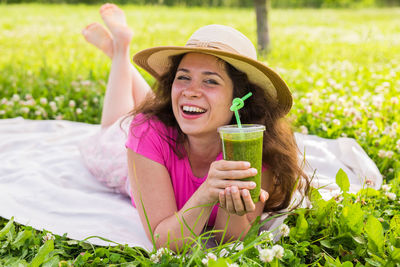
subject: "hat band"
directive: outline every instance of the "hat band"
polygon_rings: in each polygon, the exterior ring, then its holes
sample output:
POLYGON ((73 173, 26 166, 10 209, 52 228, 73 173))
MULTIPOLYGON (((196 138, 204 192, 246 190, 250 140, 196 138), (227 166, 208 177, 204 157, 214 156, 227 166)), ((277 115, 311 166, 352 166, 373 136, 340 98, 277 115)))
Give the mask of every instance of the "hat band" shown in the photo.
POLYGON ((193 47, 206 48, 210 48, 220 50, 237 54, 239 54, 237 51, 230 46, 226 44, 219 42, 200 41, 200 40, 191 39, 186 43, 185 47, 193 47))

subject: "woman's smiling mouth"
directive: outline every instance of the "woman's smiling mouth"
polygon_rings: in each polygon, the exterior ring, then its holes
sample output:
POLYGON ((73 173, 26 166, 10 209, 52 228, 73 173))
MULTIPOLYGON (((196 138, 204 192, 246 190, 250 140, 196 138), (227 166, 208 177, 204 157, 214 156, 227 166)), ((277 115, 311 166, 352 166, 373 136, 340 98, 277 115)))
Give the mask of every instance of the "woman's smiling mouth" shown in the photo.
POLYGON ((199 107, 187 105, 182 105, 181 108, 183 115, 184 118, 188 118, 192 119, 196 118, 200 116, 206 112, 207 112, 207 110, 199 107))

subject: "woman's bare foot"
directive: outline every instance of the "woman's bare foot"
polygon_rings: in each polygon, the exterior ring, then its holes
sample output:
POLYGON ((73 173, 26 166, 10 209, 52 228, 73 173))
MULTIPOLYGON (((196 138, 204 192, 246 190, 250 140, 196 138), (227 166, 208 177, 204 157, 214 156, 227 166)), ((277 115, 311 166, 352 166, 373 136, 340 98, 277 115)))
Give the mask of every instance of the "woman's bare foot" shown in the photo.
POLYGON ((111 35, 101 24, 97 23, 92 23, 85 27, 82 31, 82 33, 86 40, 87 41, 95 46, 101 50, 109 57, 112 59, 113 53, 113 40, 111 35))
POLYGON ((111 32, 114 45, 114 52, 120 49, 124 49, 128 48, 133 36, 133 31, 127 26, 126 18, 124 12, 118 7, 114 4, 107 3, 103 5, 100 9, 100 13, 103 20, 110 32, 111 32))

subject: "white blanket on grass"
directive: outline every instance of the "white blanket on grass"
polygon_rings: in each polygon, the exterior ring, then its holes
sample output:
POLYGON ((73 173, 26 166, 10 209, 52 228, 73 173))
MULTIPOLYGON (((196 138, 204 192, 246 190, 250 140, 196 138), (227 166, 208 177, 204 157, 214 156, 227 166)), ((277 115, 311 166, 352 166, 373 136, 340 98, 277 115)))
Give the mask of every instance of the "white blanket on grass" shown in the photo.
MULTIPOLYGON (((85 167, 78 149, 78 142, 99 130, 99 125, 94 125, 68 121, 38 121, 15 118, 0 120, 0 216, 9 220, 12 216, 16 222, 41 230, 45 229, 59 235, 66 233, 69 238, 81 240, 91 236, 99 236, 121 244, 125 244, 151 249, 152 245, 145 235, 138 213, 126 196, 114 193, 95 179, 85 167)), ((323 187, 320 191, 324 198, 329 198, 339 191, 334 181, 337 171, 341 168, 348 174, 351 184, 350 191, 355 192, 363 187, 365 177, 372 181, 374 188, 381 188, 382 177, 375 165, 363 150, 353 139, 345 138, 331 140, 295 133, 300 150, 305 152, 308 163, 307 173, 311 175, 316 168, 316 177, 313 182, 316 187, 323 187)), ((114 244, 93 237, 89 242, 99 245, 114 244)), ((277 224, 283 220, 277 220, 277 224)))

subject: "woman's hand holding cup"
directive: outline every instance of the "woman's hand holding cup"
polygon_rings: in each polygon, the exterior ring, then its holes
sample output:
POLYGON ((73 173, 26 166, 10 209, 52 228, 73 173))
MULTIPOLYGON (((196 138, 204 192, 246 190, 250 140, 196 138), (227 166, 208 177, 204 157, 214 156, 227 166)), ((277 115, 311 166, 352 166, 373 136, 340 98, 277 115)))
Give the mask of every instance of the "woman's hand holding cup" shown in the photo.
POLYGON ((202 184, 200 188, 204 192, 203 195, 206 199, 208 203, 220 202, 220 193, 223 193, 227 188, 234 187, 240 190, 247 190, 256 188, 256 183, 252 181, 241 181, 240 179, 251 177, 257 174, 257 169, 251 168, 249 162, 239 161, 234 161, 218 160, 220 161, 215 161, 211 164, 206 181, 202 184))

